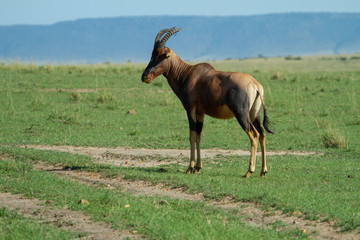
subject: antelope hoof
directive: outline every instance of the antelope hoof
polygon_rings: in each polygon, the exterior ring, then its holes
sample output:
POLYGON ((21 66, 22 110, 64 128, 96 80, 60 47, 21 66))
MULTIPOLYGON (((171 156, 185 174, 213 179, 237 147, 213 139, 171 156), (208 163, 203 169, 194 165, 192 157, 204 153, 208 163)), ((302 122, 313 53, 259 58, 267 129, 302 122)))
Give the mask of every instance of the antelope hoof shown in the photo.
POLYGON ((251 176, 252 172, 248 171, 244 176, 244 178, 249 178, 251 176))
POLYGON ((261 177, 266 177, 266 175, 267 171, 262 171, 260 174, 261 177))
POLYGON ((194 173, 200 173, 201 169, 201 167, 195 167, 193 174, 194 173))
POLYGON ((193 167, 189 167, 186 172, 186 174, 192 174, 194 170, 194 168, 193 167))

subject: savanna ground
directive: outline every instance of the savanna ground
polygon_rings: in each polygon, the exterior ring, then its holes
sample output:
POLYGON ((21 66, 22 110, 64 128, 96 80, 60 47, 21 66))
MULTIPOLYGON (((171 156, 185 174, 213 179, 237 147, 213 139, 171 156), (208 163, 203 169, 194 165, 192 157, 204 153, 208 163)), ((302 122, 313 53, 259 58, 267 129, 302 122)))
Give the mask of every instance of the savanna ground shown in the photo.
POLYGON ((151 85, 141 84, 140 77, 145 65, 139 64, 115 65, 111 64, 58 66, 46 65, 0 64, 0 239, 144 238, 151 239, 277 239, 300 238, 331 239, 358 239, 360 226, 360 166, 359 162, 360 116, 360 56, 328 56, 324 57, 257 59, 211 62, 218 70, 250 73, 264 86, 266 104, 275 134, 267 134, 268 164, 269 174, 264 179, 259 176, 260 161, 258 156, 256 172, 248 179, 242 178, 248 167, 249 140, 235 119, 217 120, 206 116, 202 138, 203 168, 201 174, 185 175, 189 153, 188 129, 185 111, 163 77, 158 78, 151 85))

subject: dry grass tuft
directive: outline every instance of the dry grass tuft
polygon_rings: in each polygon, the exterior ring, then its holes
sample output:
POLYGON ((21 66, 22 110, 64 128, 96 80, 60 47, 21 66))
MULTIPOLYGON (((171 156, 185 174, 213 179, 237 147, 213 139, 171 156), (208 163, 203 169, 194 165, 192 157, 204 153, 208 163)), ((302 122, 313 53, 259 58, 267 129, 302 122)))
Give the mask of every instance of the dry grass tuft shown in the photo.
POLYGON ((325 132, 322 137, 322 141, 325 147, 327 148, 331 148, 344 149, 347 147, 346 138, 340 133, 334 129, 330 128, 328 128, 325 132))

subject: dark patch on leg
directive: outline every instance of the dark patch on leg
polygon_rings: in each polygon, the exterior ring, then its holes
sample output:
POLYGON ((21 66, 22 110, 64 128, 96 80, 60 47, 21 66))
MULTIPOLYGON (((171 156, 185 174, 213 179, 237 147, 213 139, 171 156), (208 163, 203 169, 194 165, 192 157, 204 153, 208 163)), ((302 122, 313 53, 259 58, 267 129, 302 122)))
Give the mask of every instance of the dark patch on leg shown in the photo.
POLYGON ((197 121, 196 124, 196 131, 198 135, 200 135, 202 131, 203 126, 203 122, 201 122, 197 121))
POLYGON ((197 131, 197 123, 192 119, 190 115, 188 116, 189 126, 189 127, 191 131, 197 131))
POLYGON ((242 89, 238 87, 234 87, 228 91, 226 98, 227 102, 227 104, 234 114, 239 123, 245 131, 249 131, 251 130, 249 117, 249 98, 245 90, 242 89))
POLYGON ((203 126, 203 122, 199 121, 194 121, 191 116, 192 115, 188 114, 189 127, 191 131, 195 131, 200 135, 202 131, 203 126))

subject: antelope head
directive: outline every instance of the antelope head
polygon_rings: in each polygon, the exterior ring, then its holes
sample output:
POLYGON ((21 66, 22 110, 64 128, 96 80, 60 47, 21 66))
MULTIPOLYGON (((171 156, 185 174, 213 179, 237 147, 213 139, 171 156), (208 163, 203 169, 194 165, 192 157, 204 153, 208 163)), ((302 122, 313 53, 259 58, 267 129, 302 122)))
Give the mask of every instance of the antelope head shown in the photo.
POLYGON ((165 46, 165 45, 168 39, 174 34, 180 31, 182 29, 180 28, 176 29, 176 27, 165 29, 164 29, 158 32, 158 33, 155 39, 154 47, 152 53, 151 59, 143 73, 141 78, 143 82, 147 83, 151 83, 156 77, 164 73, 167 69, 168 63, 167 59, 171 56, 172 50, 166 47, 165 46))

